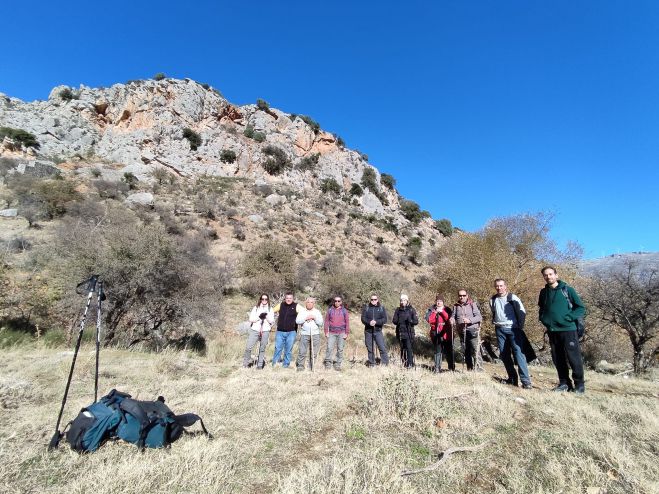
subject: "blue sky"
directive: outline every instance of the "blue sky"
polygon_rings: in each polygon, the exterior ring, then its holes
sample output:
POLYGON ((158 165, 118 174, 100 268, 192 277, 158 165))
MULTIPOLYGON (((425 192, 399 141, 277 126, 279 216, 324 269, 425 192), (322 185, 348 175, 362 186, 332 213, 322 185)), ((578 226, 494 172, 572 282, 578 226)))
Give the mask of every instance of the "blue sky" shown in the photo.
POLYGON ((456 225, 473 232, 490 218, 523 212, 554 211, 553 237, 561 244, 571 239, 581 243, 588 258, 629 251, 659 251, 657 168, 659 157, 659 1, 499 1, 311 2, 307 1, 79 2, 60 3, 27 1, 3 6, 3 55, 0 59, 0 92, 26 100, 45 99, 52 87, 59 84, 105 86, 162 72, 173 77, 187 77, 216 86, 231 101, 242 105, 262 98, 283 111, 309 114, 326 129, 340 134, 349 146, 368 154, 372 165, 395 176, 400 192, 439 218, 449 218, 456 225))

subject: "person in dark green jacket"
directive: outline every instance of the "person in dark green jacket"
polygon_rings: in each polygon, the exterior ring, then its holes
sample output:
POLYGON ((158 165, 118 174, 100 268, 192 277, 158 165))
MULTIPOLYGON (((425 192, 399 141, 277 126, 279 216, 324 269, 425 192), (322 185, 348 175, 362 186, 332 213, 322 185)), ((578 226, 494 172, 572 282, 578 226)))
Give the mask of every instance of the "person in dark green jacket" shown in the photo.
POLYGON ((540 292, 538 301, 540 321, 547 329, 551 346, 553 363, 556 367, 559 379, 559 384, 554 390, 559 392, 572 391, 582 395, 585 391, 584 371, 577 329, 577 320, 585 316, 585 307, 579 296, 573 288, 559 279, 555 268, 547 265, 541 271, 546 284, 540 292), (570 367, 572 371, 572 381, 569 375, 570 367))

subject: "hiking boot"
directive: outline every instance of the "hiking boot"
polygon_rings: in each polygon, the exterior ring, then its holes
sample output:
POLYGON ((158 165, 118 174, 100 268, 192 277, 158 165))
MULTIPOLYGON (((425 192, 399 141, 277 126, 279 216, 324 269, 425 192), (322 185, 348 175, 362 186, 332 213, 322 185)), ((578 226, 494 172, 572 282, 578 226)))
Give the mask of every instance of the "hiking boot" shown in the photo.
POLYGON ((334 370, 340 372, 341 370, 341 366, 334 366, 334 370))
POLYGON ((514 379, 510 379, 510 378, 506 380, 505 379, 504 384, 509 385, 516 387, 518 387, 518 381, 514 379))
POLYGON ((296 370, 299 372, 301 372, 305 370, 305 368, 300 366, 296 367, 296 370))
POLYGON ((328 371, 332 369, 332 366, 330 365, 326 365, 324 366, 325 370, 329 370, 328 371))
POLYGON ((523 383, 522 386, 523 389, 533 389, 533 387, 531 383, 530 382, 528 383, 523 383))
POLYGON ((570 387, 566 384, 560 384, 554 388, 553 389, 552 391, 557 392, 566 392, 570 391, 570 387))
POLYGON ((581 384, 579 386, 578 384, 574 390, 575 394, 581 395, 585 394, 585 385, 581 384))

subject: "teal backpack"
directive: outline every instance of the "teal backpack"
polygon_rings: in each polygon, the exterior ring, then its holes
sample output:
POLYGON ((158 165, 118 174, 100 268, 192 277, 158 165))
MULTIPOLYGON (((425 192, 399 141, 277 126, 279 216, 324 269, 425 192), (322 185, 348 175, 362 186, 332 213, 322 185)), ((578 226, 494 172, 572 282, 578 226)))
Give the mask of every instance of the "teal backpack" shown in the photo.
POLYGON ((80 452, 93 452, 106 441, 120 439, 137 445, 139 449, 167 447, 181 437, 186 428, 199 421, 204 434, 211 438, 200 417, 192 413, 175 415, 165 403, 165 399, 161 395, 156 401, 140 401, 132 399, 130 395, 113 389, 110 393, 82 410, 70 424, 66 434, 66 440, 74 450, 80 452))

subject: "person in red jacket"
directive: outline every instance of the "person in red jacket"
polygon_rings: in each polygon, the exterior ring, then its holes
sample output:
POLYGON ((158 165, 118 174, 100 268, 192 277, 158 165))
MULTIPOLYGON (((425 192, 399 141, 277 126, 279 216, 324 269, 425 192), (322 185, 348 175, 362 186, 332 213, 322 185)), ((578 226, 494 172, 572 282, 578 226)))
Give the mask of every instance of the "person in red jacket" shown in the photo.
POLYGON ((436 303, 427 310, 426 321, 431 325, 430 336, 434 350, 434 372, 438 373, 441 371, 442 357, 442 353, 445 354, 449 370, 454 371, 455 367, 453 348, 453 331, 450 323, 451 309, 444 305, 443 297, 438 295, 436 298, 436 303))

